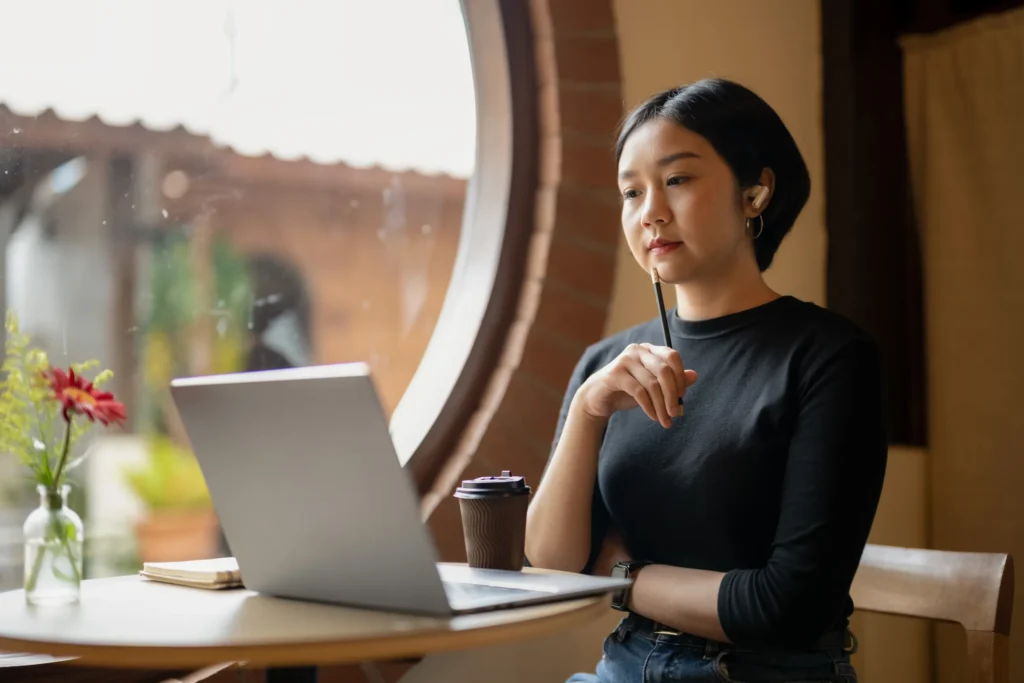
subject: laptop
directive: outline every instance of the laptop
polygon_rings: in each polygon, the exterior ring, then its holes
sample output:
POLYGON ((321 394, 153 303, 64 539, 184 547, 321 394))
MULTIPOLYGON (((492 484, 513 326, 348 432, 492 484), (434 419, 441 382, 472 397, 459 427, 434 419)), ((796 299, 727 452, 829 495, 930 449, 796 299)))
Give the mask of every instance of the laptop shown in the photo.
POLYGON ((369 366, 363 362, 174 379, 170 391, 207 484, 223 530, 247 588, 267 595, 413 614, 448 616, 530 605, 609 593, 629 584, 628 580, 569 573, 553 574, 477 569, 460 564, 440 563, 432 537, 420 518, 418 495, 409 476, 399 462, 369 366))

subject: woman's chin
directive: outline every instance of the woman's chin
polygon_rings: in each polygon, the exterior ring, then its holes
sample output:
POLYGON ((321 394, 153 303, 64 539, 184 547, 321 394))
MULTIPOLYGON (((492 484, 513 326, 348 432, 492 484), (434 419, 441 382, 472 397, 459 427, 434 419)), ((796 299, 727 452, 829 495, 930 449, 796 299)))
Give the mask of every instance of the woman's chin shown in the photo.
POLYGON ((687 264, 681 263, 676 259, 666 259, 652 259, 648 268, 657 268, 659 279, 665 284, 678 284, 686 282, 689 278, 691 274, 691 269, 687 264))

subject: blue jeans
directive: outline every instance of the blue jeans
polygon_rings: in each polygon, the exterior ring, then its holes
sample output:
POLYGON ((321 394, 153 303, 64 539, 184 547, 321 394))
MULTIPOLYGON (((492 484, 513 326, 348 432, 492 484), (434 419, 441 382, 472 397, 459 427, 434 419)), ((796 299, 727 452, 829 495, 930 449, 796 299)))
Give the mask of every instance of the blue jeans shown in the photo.
POLYGON ((604 655, 597 665, 596 674, 578 673, 568 679, 568 683, 856 683, 857 677, 849 659, 850 651, 840 647, 798 651, 745 649, 685 634, 666 633, 663 627, 636 615, 628 615, 604 642, 604 655))

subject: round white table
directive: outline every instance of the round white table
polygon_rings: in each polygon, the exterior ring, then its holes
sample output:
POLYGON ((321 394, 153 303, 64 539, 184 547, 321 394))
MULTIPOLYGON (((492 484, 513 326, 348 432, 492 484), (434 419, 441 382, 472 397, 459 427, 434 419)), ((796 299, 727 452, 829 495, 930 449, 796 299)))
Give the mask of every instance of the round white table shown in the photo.
MULTIPOLYGON (((197 668, 227 662, 245 662, 247 666, 302 667, 415 657, 435 652, 469 648, 532 638, 571 628, 603 614, 608 608, 609 596, 580 599, 448 618, 413 616, 264 596, 245 589, 206 590, 160 583, 135 576, 83 581, 80 603, 59 607, 37 607, 26 604, 22 590, 0 593, 0 649, 81 658, 81 664, 134 668, 197 668)), ((315 680, 315 669, 295 669, 278 673, 268 680, 315 680)))

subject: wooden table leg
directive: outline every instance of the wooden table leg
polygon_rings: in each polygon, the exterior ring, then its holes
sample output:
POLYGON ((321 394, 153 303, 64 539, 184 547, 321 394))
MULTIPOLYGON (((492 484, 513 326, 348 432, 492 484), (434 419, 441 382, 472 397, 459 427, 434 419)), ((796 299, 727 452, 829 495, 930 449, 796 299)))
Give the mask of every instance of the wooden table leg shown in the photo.
POLYGON ((318 672, 317 667, 275 667, 266 669, 265 683, 317 683, 318 677, 318 672))

